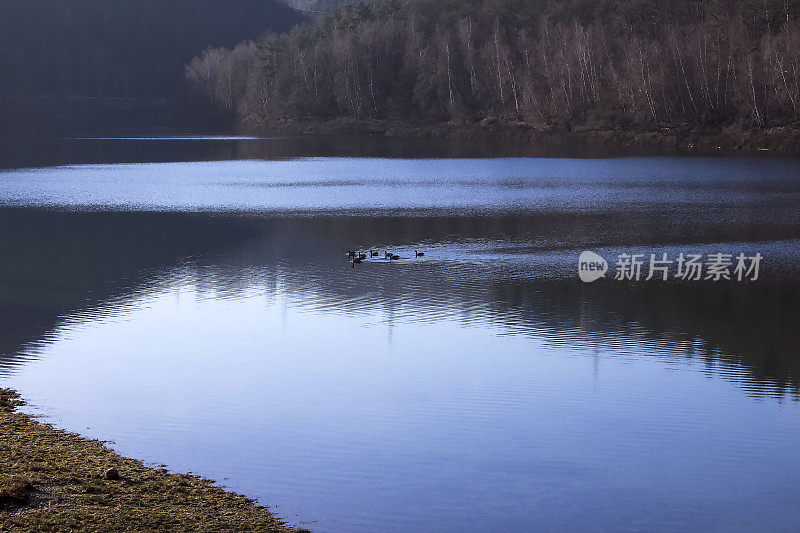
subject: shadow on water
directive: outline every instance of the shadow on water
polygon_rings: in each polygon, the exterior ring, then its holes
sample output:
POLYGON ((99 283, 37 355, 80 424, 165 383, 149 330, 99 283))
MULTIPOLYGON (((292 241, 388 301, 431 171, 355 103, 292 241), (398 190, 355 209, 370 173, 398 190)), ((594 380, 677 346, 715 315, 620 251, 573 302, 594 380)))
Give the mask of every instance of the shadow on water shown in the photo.
POLYGON ((157 273, 181 260, 208 254, 211 250, 234 246, 244 237, 246 228, 232 224, 220 224, 213 217, 188 215, 118 213, 74 213, 23 208, 0 210, 0 288, 0 352, 7 354, 50 331, 65 316, 135 292, 157 273))
MULTIPOLYGON (((574 270, 578 252, 585 246, 625 244, 633 233, 641 238, 643 228, 610 230, 620 224, 606 215, 582 216, 580 225, 569 215, 534 215, 379 217, 323 216, 287 217, 131 212, 72 212, 6 207, 0 211, 0 345, 3 367, 12 367, 26 357, 26 345, 47 341, 48 335, 69 316, 95 317, 126 307, 135 298, 164 286, 186 284, 217 297, 243 297, 255 287, 265 292, 288 291, 297 296, 297 303, 328 314, 381 310, 388 321, 457 320, 464 323, 499 326, 509 334, 535 335, 553 343, 590 347, 599 345, 623 350, 632 344, 654 356, 701 358, 710 372, 738 382, 749 395, 797 395, 800 390, 800 282, 795 270, 765 271, 759 281, 750 283, 617 282, 605 279, 590 285, 579 282, 574 270), (343 252, 349 248, 371 248, 394 250, 403 257, 398 262, 369 261, 352 269, 343 252), (606 243, 588 235, 586 229, 608 227, 606 243), (413 259, 413 250, 419 246, 426 250, 425 259, 413 259), (729 365, 741 365, 745 371, 728 372, 729 365)), ((798 239, 797 227, 745 228, 741 232, 711 225, 691 238, 700 246, 724 234, 735 243, 756 237, 798 239)), ((690 237, 690 226, 675 228, 671 236, 650 235, 650 240, 664 245, 690 237)))

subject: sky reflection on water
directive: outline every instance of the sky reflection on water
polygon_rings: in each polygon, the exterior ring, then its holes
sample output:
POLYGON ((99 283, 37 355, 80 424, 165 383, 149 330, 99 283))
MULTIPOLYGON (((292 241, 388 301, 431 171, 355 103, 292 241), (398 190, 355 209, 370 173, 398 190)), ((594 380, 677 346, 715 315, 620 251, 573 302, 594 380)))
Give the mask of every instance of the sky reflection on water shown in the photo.
POLYGON ((317 531, 597 529, 792 529, 800 518, 799 457, 795 449, 800 433, 800 279, 799 164, 792 160, 638 158, 610 160, 404 160, 354 159, 60 167, 0 173, 0 286, 0 377, 61 426, 115 442, 115 450, 184 471, 195 471, 267 503, 292 522, 302 521, 317 531), (759 283, 613 282, 580 283, 574 267, 583 248, 611 257, 620 252, 761 252, 766 259, 759 283), (370 262, 350 268, 346 248, 389 248, 404 257, 398 262, 370 262))

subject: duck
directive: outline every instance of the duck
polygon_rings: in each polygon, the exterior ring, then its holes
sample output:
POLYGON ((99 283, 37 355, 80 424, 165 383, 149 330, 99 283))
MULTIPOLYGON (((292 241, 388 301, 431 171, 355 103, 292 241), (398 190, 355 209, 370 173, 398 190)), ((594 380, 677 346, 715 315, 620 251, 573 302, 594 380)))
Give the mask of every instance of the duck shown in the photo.
POLYGON ((420 252, 416 250, 415 251, 415 257, 420 257, 425 255, 424 252, 420 252))
POLYGON ((397 260, 401 257, 399 255, 391 254, 389 254, 389 259, 392 260, 397 260))
POLYGON ((380 254, 379 253, 378 251, 370 250, 369 253, 370 257, 376 257, 380 254))
POLYGON ((359 253, 358 255, 358 259, 361 260, 365 259, 367 258, 367 254, 363 253, 359 253))

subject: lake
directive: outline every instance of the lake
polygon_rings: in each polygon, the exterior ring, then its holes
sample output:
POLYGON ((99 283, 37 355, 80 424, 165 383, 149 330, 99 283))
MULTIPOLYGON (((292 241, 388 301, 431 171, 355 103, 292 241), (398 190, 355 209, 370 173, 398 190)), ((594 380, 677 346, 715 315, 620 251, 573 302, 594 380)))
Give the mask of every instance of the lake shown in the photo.
POLYGON ((173 138, 44 140, 32 150, 6 150, 0 169, 0 385, 18 389, 30 404, 26 409, 63 428, 110 442, 116 451, 174 471, 198 473, 268 505, 287 521, 318 531, 795 530, 800 517, 800 159, 768 157, 661 156, 540 152, 430 140, 173 138), (731 254, 730 279, 646 279, 649 257, 731 254), (587 284, 578 277, 578 256, 587 249, 609 262, 606 277, 587 284), (643 256, 642 279, 613 279, 621 254, 643 256), (734 268, 738 254, 763 256, 757 278, 738 280, 734 268), (381 251, 359 264, 350 263, 346 251, 381 251), (384 260, 387 249, 400 259, 384 260))

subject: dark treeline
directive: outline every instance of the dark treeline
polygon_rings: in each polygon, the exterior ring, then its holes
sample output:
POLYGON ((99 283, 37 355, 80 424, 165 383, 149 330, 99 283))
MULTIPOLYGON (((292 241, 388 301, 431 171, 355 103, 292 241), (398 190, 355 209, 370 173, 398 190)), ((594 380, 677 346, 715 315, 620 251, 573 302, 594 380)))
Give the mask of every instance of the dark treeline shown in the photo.
POLYGON ((194 59, 185 70, 193 100, 209 113, 237 120, 241 127, 264 128, 284 120, 323 120, 346 117, 358 120, 394 118, 427 122, 471 121, 494 117, 537 124, 596 124, 601 127, 655 128, 670 125, 708 126, 737 125, 746 128, 796 124, 800 116, 800 3, 793 0, 437 0, 382 0, 376 3, 349 5, 329 16, 300 25, 287 34, 271 33, 256 43, 244 43, 233 49, 213 49, 194 59))
POLYGON ((0 0, 0 95, 66 95, 120 97, 171 97, 184 65, 207 46, 231 46, 247 38, 256 38, 268 31, 285 31, 301 20, 293 10, 273 0, 0 0))
POLYGON ((169 103, 159 106, 119 100, 171 99, 182 77, 184 65, 208 46, 231 46, 245 39, 255 39, 269 31, 286 31, 303 19, 296 11, 275 0, 0 0, 0 121, 4 127, 0 135, 12 129, 37 127, 51 133, 58 121, 70 126, 82 122, 110 122, 113 127, 148 114, 166 123, 169 117, 169 103))

